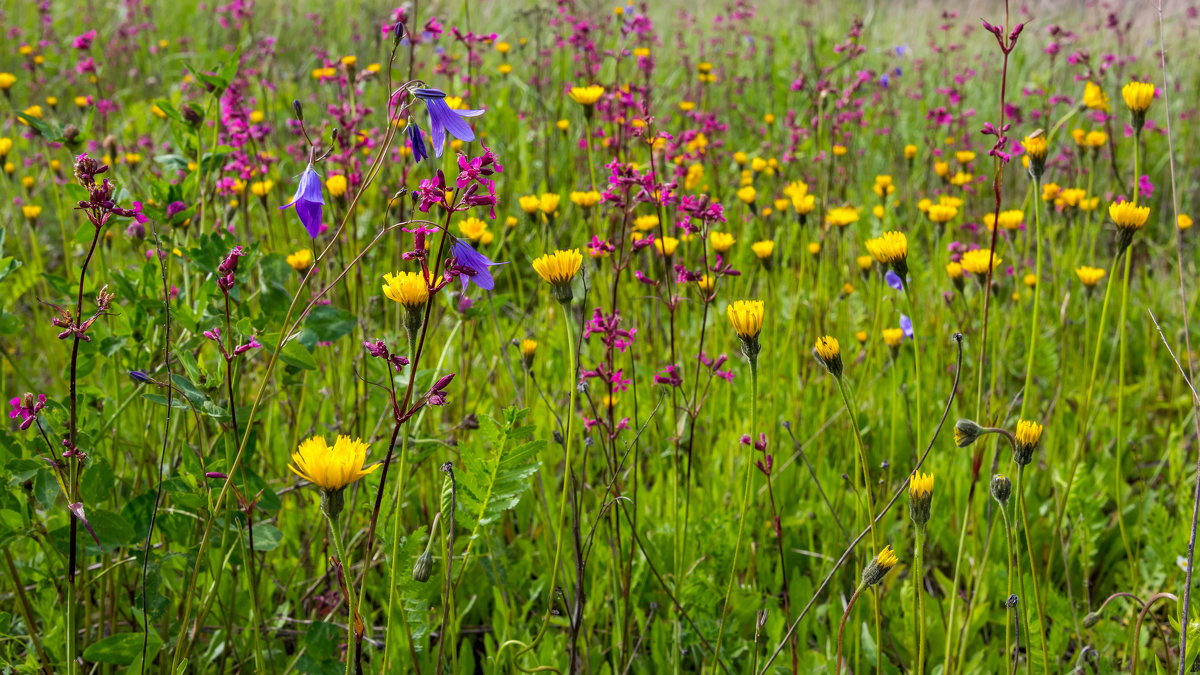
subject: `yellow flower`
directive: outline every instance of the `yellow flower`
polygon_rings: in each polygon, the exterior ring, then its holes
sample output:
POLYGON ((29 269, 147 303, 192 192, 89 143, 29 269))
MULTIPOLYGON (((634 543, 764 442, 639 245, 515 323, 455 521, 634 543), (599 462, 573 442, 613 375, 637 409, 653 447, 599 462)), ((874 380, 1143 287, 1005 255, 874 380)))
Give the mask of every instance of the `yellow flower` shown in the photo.
POLYGON ((556 193, 543 193, 539 199, 538 208, 546 215, 552 215, 557 211, 560 201, 560 195, 556 193))
POLYGON ((552 253, 543 255, 532 262, 533 268, 543 280, 555 286, 563 286, 569 284, 580 269, 582 262, 582 255, 578 249, 568 251, 558 250, 552 253))
POLYGON ((263 181, 258 181, 251 183, 249 187, 251 194, 260 197, 264 197, 269 194, 274 184, 273 180, 268 179, 263 181))
MULTIPOLYGON (((1014 230, 1018 229, 1023 221, 1024 211, 1017 209, 1000 211, 999 218, 1000 227, 1005 230, 1014 230)), ((990 230, 995 228, 996 217, 994 213, 989 213, 984 216, 985 223, 990 230)))
POLYGON ((918 151, 917 145, 909 144, 904 147, 904 154, 906 159, 910 160, 914 159, 918 151))
POLYGON ((793 207, 799 215, 806 215, 812 212, 815 207, 815 195, 809 194, 791 194, 793 207))
POLYGON ((523 339, 520 344, 520 351, 523 357, 530 360, 536 353, 538 346, 538 342, 531 339, 523 339))
POLYGON ((570 200, 576 205, 582 208, 587 209, 592 207, 599 203, 601 199, 601 194, 597 191, 574 191, 570 193, 570 200))
POLYGON ((0 72, 0 90, 7 91, 16 83, 17 79, 12 73, 6 72, 0 72))
POLYGON ((53 108, 57 106, 58 102, 57 97, 52 96, 48 96, 45 100, 47 104, 53 108))
POLYGON ((357 56, 352 55, 342 57, 341 63, 348 68, 354 67, 357 62, 357 56))
POLYGON ((881 264, 895 266, 906 261, 908 251, 907 240, 905 233, 890 231, 884 233, 879 237, 868 240, 866 244, 869 253, 881 264))
POLYGON ((305 271, 310 268, 313 260, 313 254, 311 250, 307 249, 301 249, 287 256, 286 261, 294 270, 301 271, 305 271))
POLYGON ((826 335, 818 338, 815 343, 812 351, 814 355, 829 372, 836 377, 840 378, 842 374, 843 368, 840 351, 840 346, 838 340, 830 336, 826 335))
POLYGON ((881 197, 892 194, 895 190, 893 179, 891 175, 882 174, 875 177, 875 182, 873 189, 876 195, 881 197))
POLYGON ((655 247, 661 255, 668 257, 672 255, 678 246, 679 240, 673 237, 665 236, 655 240, 654 243, 655 247))
POLYGON ((569 120, 565 119, 561 119, 556 122, 556 126, 559 130, 564 132, 568 130, 570 125, 569 120))
POLYGON ((21 179, 21 184, 25 189, 30 190, 34 187, 35 183, 35 179, 31 176, 23 176, 21 179))
POLYGON ((1025 286, 1030 287, 1035 287, 1037 284, 1037 278, 1035 274, 1030 273, 1023 276, 1023 282, 1025 286))
POLYGON ((1083 98, 1084 104, 1090 109, 1108 112, 1110 109, 1108 96, 1095 82, 1088 81, 1085 86, 1085 90, 1083 98))
POLYGON ((853 285, 847 282, 844 285, 842 290, 844 295, 849 295, 853 293, 855 289, 853 285))
POLYGON ((249 118, 251 123, 256 124, 260 123, 265 119, 265 114, 260 110, 254 110, 250 112, 249 118))
MULTIPOLYGON (((873 255, 856 256, 856 264, 859 270, 863 272, 870 270, 874 263, 873 255)), ((870 244, 868 244, 868 249, 870 249, 870 244)))
POLYGON ((882 331, 882 337, 886 345, 893 348, 898 347, 902 342, 904 335, 902 329, 898 328, 889 328, 882 331))
POLYGON ((653 229, 659 225, 659 220, 658 215, 650 214, 635 218, 633 224, 635 229, 641 231, 647 231, 653 229))
POLYGON ((812 242, 807 245, 807 249, 810 254, 814 256, 819 254, 821 247, 820 242, 812 242))
POLYGON ((832 154, 835 156, 843 156, 847 154, 848 150, 845 146, 836 144, 832 146, 832 154))
POLYGON ((346 192, 348 188, 348 179, 343 175, 336 175, 332 175, 326 180, 325 185, 332 197, 342 197, 346 192))
POLYGON ((750 163, 752 171, 756 173, 762 172, 768 166, 766 161, 759 157, 754 157, 750 163))
POLYGON ((763 115, 763 120, 765 124, 770 125, 774 124, 776 118, 772 113, 767 113, 763 115))
POLYGON ((990 269, 993 269, 1001 263, 1002 259, 998 256, 992 256, 990 249, 976 249, 963 254, 961 262, 961 267, 967 272, 978 275, 986 275, 990 269), (991 260, 991 264, 989 268, 989 257, 991 260))
POLYGON ((932 494, 934 486, 934 478, 932 474, 922 474, 919 470, 910 479, 909 489, 910 497, 918 499, 922 499, 932 494))
POLYGON ((714 280, 711 275, 705 274, 696 281, 698 287, 706 293, 711 292, 714 285, 714 280))
POLYGON ((22 210, 23 216, 30 221, 35 221, 39 216, 42 211, 42 207, 38 205, 23 205, 22 210))
POLYGON ((937 175, 942 178, 946 178, 949 173, 949 166, 948 162, 935 161, 934 166, 934 170, 937 175))
POLYGON ((604 93, 604 88, 596 85, 581 87, 572 87, 568 93, 569 97, 576 102, 586 107, 590 107, 594 105, 604 93))
POLYGON ((1111 217, 1119 229, 1129 231, 1136 231, 1141 229, 1147 221, 1150 211, 1149 207, 1139 206, 1133 203, 1123 201, 1111 203, 1109 211, 1111 217))
POLYGON ((735 239, 733 235, 725 232, 720 232, 714 231, 710 233, 710 242, 712 247, 715 252, 723 254, 728 252, 735 243, 735 239))
POLYGON ((960 188, 961 187, 970 183, 973 178, 972 174, 960 171, 950 178, 950 183, 960 188))
POLYGON ((752 340, 760 334, 765 314, 765 305, 763 301, 753 300, 739 300, 727 305, 727 315, 733 328, 739 337, 744 340, 752 340))
POLYGON ((808 194, 808 186, 803 182, 798 180, 790 183, 782 190, 784 194, 794 199, 798 196, 802 196, 808 194))
POLYGON ((518 202, 521 209, 527 214, 531 215, 538 212, 540 204, 540 198, 536 195, 525 195, 518 198, 518 202))
MULTIPOLYGON (((27 108, 23 111, 24 115, 30 117, 35 118, 40 120, 44 118, 43 110, 40 105, 34 105, 27 108)), ((18 120, 23 124, 28 125, 24 120, 18 120)))
POLYGON ((846 206, 844 207, 837 207, 830 210, 827 215, 827 223, 840 227, 845 227, 852 223, 857 221, 859 217, 858 210, 853 207, 846 206))
POLYGON ((498 66, 498 72, 503 75, 509 75, 512 71, 512 67, 509 63, 504 63, 498 66))
POLYGON ((1086 145, 1086 131, 1081 128, 1074 128, 1071 133, 1072 137, 1076 143, 1081 146, 1086 145))
POLYGON ((771 240, 764 240, 753 243, 750 247, 758 259, 763 260, 767 260, 772 257, 775 246, 774 242, 771 240))
POLYGON ((961 264, 953 262, 946 264, 946 270, 948 275, 953 281, 957 281, 963 279, 963 268, 961 264))
POLYGON ((1017 446, 1014 452, 1014 459, 1018 465, 1023 466, 1029 463, 1040 442, 1043 431, 1042 425, 1034 421, 1018 420, 1015 436, 1017 446))
POLYGON ((1193 225, 1193 221, 1191 217, 1186 214, 1179 214, 1177 218, 1177 225, 1179 230, 1187 230, 1193 225))
POLYGON ((9 175, 13 174, 16 169, 16 165, 12 162, 6 162, 3 167, 4 172, 9 175))
POLYGON ((713 64, 710 62, 702 62, 697 65, 697 71, 704 74, 711 73, 713 69, 713 64))
POLYGON ((1106 145, 1108 140, 1108 134, 1102 131, 1094 130, 1087 133, 1085 140, 1087 146, 1093 149, 1098 149, 1106 145))
POLYGON ((1040 134, 1035 132, 1035 134, 1025 137, 1024 146, 1026 153, 1035 161, 1045 161, 1048 153, 1048 142, 1044 134, 1040 134))
POLYGON ((679 109, 684 112, 689 112, 695 108, 695 103, 691 101, 680 101, 678 105, 679 109))
POLYGON ((1059 195, 1062 189, 1060 186, 1054 183, 1047 183, 1042 186, 1042 200, 1048 202, 1053 202, 1059 195))
POLYGON ((0 138, 0 160, 5 159, 10 152, 13 146, 12 138, 3 137, 5 138, 0 138))
POLYGON ((869 337, 867 331, 856 331, 855 336, 856 340, 861 344, 866 342, 869 337))
POLYGON ((422 274, 414 272, 399 272, 395 274, 384 274, 383 278, 385 283, 382 287, 385 297, 408 308, 414 308, 423 305, 429 297, 428 287, 422 274))
POLYGON ((757 197, 757 192, 753 185, 748 185, 737 190, 737 195, 740 200, 747 204, 753 204, 757 197))
POLYGON ((495 47, 496 51, 502 54, 506 54, 510 51, 511 47, 510 43, 502 41, 496 43, 495 47))
POLYGON ((474 242, 480 240, 487 231, 488 225, 483 221, 474 217, 469 217, 458 222, 458 227, 463 237, 474 242))
POLYGON ((338 491, 378 469, 380 465, 376 464, 363 468, 369 444, 359 439, 353 439, 349 436, 339 435, 331 448, 322 436, 314 436, 302 442, 293 456, 288 468, 301 478, 314 484, 326 491, 338 491))
POLYGON ((961 164, 968 164, 974 160, 976 156, 975 152, 965 150, 955 152, 955 159, 961 164))
POLYGON ((1103 269, 1087 266, 1078 267, 1075 271, 1080 282, 1086 287, 1093 287, 1103 278, 1107 271, 1103 269))
POLYGON ((1122 87, 1122 96, 1128 108, 1136 115, 1144 115, 1151 105, 1154 99, 1155 93, 1155 85, 1151 83, 1139 82, 1131 82, 1122 87))
POLYGON ((142 155, 138 153, 125 153, 124 159, 127 164, 134 165, 139 164, 142 160, 142 155))

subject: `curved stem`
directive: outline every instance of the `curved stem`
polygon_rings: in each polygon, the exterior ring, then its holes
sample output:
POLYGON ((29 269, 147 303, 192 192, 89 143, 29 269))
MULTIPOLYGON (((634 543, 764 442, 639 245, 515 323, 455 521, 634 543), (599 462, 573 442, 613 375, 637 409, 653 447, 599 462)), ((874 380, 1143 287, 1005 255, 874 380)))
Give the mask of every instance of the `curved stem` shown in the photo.
POLYGON ((844 628, 846 622, 852 608, 859 596, 866 586, 860 584, 848 602, 839 626, 837 645, 838 644, 837 656, 835 663, 835 675, 839 675, 841 671, 842 658, 841 658, 844 628))
POLYGON ((330 539, 334 546, 346 585, 345 594, 348 608, 346 660, 345 667, 345 675, 351 675, 351 666, 354 661, 355 642, 355 635, 354 631, 356 614, 353 589, 351 588, 352 578, 349 562, 346 556, 342 539, 342 534, 331 517, 321 509, 330 530, 330 539))
MULTIPOLYGON (((1178 603, 1178 597, 1172 594, 1163 592, 1156 594, 1148 598, 1138 617, 1135 630, 1132 657, 1132 671, 1131 675, 1137 675, 1139 668, 1139 662, 1138 655, 1140 640, 1140 632, 1143 621, 1153 604, 1162 599, 1167 599, 1178 603)), ((1168 643, 1167 647, 1168 661, 1170 651, 1168 643)), ((1180 655, 1181 660, 1185 660, 1185 655, 1180 655)))

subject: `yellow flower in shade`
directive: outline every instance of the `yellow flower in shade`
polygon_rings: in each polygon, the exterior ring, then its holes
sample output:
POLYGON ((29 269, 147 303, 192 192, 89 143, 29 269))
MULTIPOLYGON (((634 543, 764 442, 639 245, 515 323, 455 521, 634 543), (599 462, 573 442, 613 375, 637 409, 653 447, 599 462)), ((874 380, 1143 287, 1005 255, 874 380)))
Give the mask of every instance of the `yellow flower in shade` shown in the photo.
POLYGON ((756 157, 751 160, 751 168, 753 172, 758 173, 762 171, 767 168, 767 162, 759 157, 756 157))
POLYGON ((17 79, 12 73, 6 72, 0 72, 0 90, 7 92, 16 83, 17 79))
POLYGON ((58 104, 58 98, 53 96, 48 96, 45 100, 48 105, 53 108, 56 108, 58 104))
POLYGON ((733 235, 725 232, 720 232, 714 231, 710 233, 710 244, 715 252, 723 254, 728 252, 735 243, 735 239, 733 235))
POLYGON ((1087 132, 1081 128, 1074 128, 1071 133, 1072 137, 1076 143, 1081 146, 1086 146, 1086 136, 1087 132))
POLYGON ((755 241, 755 243, 750 245, 750 250, 754 251, 754 255, 761 261, 769 261, 770 257, 775 251, 775 245, 774 241, 767 239, 760 241, 755 241))
POLYGON ((21 184, 26 190, 30 190, 34 187, 35 183, 35 179, 31 176, 25 176, 21 178, 21 184))
POLYGON ((38 205, 24 205, 22 208, 22 215, 29 221, 36 221, 42 211, 42 207, 38 205))
POLYGON ((892 175, 876 175, 873 190, 876 195, 881 197, 892 194, 895 190, 892 175))
POLYGON ((884 265, 890 265, 903 280, 907 272, 907 256, 908 250, 907 239, 904 233, 891 231, 884 233, 879 237, 868 240, 866 244, 869 253, 880 263, 884 265))
MULTIPOLYGON (((40 120, 44 118, 43 110, 40 105, 36 105, 26 108, 23 112, 24 116, 35 118, 40 120)), ((17 119, 22 124, 28 126, 24 119, 17 119)))
POLYGON ((865 273, 871 269, 874 263, 873 253, 870 255, 856 256, 856 264, 859 270, 865 273))
POLYGON ((928 522, 930 515, 934 484, 934 478, 932 474, 923 474, 919 470, 911 476, 909 484, 910 518, 921 528, 928 522))
POLYGON ((370 474, 380 467, 379 463, 363 468, 369 444, 359 439, 353 439, 349 436, 339 435, 333 446, 329 446, 323 436, 314 436, 302 442, 293 456, 288 468, 298 476, 328 492, 340 491, 352 483, 370 474))
POLYGON ((966 172, 958 171, 950 179, 951 184, 960 187, 965 186, 973 180, 973 175, 966 172))
POLYGON ((480 241, 487 232, 488 225, 483 221, 474 217, 469 217, 466 219, 458 222, 458 227, 463 237, 474 242, 480 241))
POLYGON ((1046 202, 1052 202, 1057 199, 1062 190, 1060 186, 1054 183, 1047 183, 1042 186, 1042 199, 1046 202))
POLYGON ((527 369, 530 367, 535 356, 538 346, 538 342, 531 339, 523 339, 520 343, 519 348, 525 365, 527 369))
MULTIPOLYGON (((1024 211, 1017 209, 1001 211, 999 217, 999 222, 1002 229, 1007 230, 1014 230, 1018 229, 1023 221, 1024 215, 1024 211)), ((990 213, 984 215, 984 221, 989 230, 993 230, 995 226, 996 217, 994 213, 990 213)))
POLYGON ((568 130, 570 125, 569 120, 565 119, 561 119, 556 122, 556 126, 559 130, 564 132, 568 130))
POLYGON ((946 270, 949 277, 954 281, 961 281, 963 278, 963 268, 961 264, 954 262, 946 264, 946 270))
POLYGON ((955 152, 955 159, 961 164, 968 164, 974 160, 976 156, 975 152, 965 150, 955 152))
POLYGON ((1081 266, 1075 270, 1077 276, 1080 282, 1089 290, 1095 286, 1103 277, 1107 273, 1104 269, 1087 266, 1081 266))
POLYGON ((12 138, 0 138, 0 160, 6 158, 11 151, 13 144, 12 138))
POLYGON ((859 218, 858 210, 853 207, 846 206, 842 207, 831 208, 827 215, 827 222, 832 225, 840 227, 845 227, 857 221, 859 218))
POLYGON ((681 101, 678 105, 679 109, 684 112, 689 112, 695 108, 695 103, 691 101, 681 101))
POLYGON ((654 240, 655 247, 661 255, 668 257, 672 256, 678 246, 679 240, 673 237, 665 236, 654 240))
POLYGON ((856 331, 855 336, 856 340, 861 344, 866 342, 869 337, 867 331, 856 331))
POLYGON ((1086 107, 1090 109, 1108 112, 1110 109, 1108 96, 1095 82, 1088 81, 1085 86, 1083 101, 1086 107))
POLYGON ((554 286, 568 286, 581 267, 582 261, 582 255, 578 249, 572 250, 558 250, 535 259, 532 263, 534 269, 542 279, 554 286))
POLYGON ((838 340, 830 336, 822 336, 817 339, 814 345, 813 354, 822 365, 833 375, 840 378, 843 368, 840 352, 840 346, 838 340))
POLYGON ((653 214, 636 217, 633 224, 635 229, 641 231, 647 231, 656 228, 660 223, 658 216, 653 214))
POLYGON ((764 123, 768 125, 774 124, 775 120, 775 115, 770 113, 766 113, 763 117, 764 123))
POLYGON ((812 242, 807 245, 807 249, 810 254, 814 256, 819 255, 821 248, 820 242, 812 242))
POLYGON ((325 181, 325 185, 332 197, 342 197, 347 192, 348 186, 348 181, 345 175, 332 175, 325 181))
POLYGON ((357 57, 353 55, 341 57, 341 64, 349 68, 355 66, 357 62, 357 57))
POLYGON ((1017 426, 1015 435, 1016 445, 1014 452, 1014 459, 1018 465, 1023 466, 1029 464, 1041 440, 1043 428, 1039 423, 1025 420, 1019 420, 1017 426))
POLYGON ((512 65, 505 63, 498 66, 498 72, 503 75, 509 75, 512 71, 512 65))
POLYGON ((882 330, 882 337, 886 345, 892 348, 896 348, 899 347, 903 340, 904 335, 902 329, 898 328, 888 328, 882 330))
POLYGON ((866 586, 873 586, 881 583, 890 570, 898 563, 898 559, 890 545, 888 545, 874 558, 867 565, 863 571, 861 581, 866 586))
POLYGON ((274 184, 273 180, 268 179, 263 181, 255 181, 249 185, 250 193, 261 198, 269 194, 274 184))
POLYGON ((6 162, 3 167, 4 172, 9 175, 12 175, 16 169, 16 165, 12 162, 6 162))
POLYGON ((944 179, 949 175, 949 166, 948 162, 936 161, 935 160, 934 167, 935 174, 944 179))
POLYGON ((843 287, 843 294, 848 295, 853 294, 855 289, 853 285, 847 282, 843 287))
POLYGON ((749 185, 742 187, 737 191, 737 195, 740 200, 746 204, 753 204, 757 197, 757 192, 753 185, 749 185))
POLYGON ((502 54, 506 54, 510 51, 511 47, 510 43, 502 41, 497 43, 496 43, 495 47, 498 52, 502 54))
POLYGON ((311 250, 307 249, 301 249, 287 256, 286 261, 293 269, 302 272, 307 270, 311 267, 313 260, 313 254, 311 250))
POLYGON ((758 337, 762 328, 765 312, 765 305, 763 301, 753 300, 739 300, 727 305, 727 315, 734 330, 741 339, 747 341, 758 337))
POLYGON ((590 191, 572 191, 569 196, 572 203, 584 209, 589 209, 599 203, 601 199, 601 194, 597 191, 592 190, 590 191))
POLYGON ((588 108, 594 106, 604 93, 604 88, 597 85, 580 87, 572 87, 567 94, 575 102, 588 108))
POLYGON ((395 274, 384 274, 383 278, 385 283, 382 287, 385 297, 408 308, 414 308, 422 306, 429 297, 428 287, 422 274, 414 272, 399 272, 395 274))
POLYGON ((1155 93, 1155 85, 1151 83, 1139 82, 1131 82, 1122 87, 1122 96, 1127 106, 1135 115, 1144 115, 1151 105, 1154 99, 1155 93))
POLYGON ((708 293, 712 291, 714 284, 714 280, 711 275, 705 274, 700 277, 696 282, 701 291, 708 293))
POLYGON ((527 214, 531 215, 538 212, 540 204, 540 200, 538 196, 534 195, 526 195, 518 198, 518 202, 521 209, 527 214))
POLYGON ((835 156, 843 156, 847 154, 848 150, 846 146, 836 144, 832 146, 832 154, 835 156))
POLYGON ((1190 228, 1193 224, 1193 220, 1189 215, 1185 214, 1179 214, 1177 218, 1177 226, 1179 230, 1186 230, 1190 228))
POLYGON ((979 275, 986 275, 990 269, 993 269, 1002 262, 1002 258, 992 255, 990 249, 976 249, 963 254, 961 261, 961 268, 972 274, 979 275), (989 257, 992 262, 989 267, 989 257))
POLYGON ((918 151, 917 145, 909 144, 905 146, 904 151, 905 158, 910 161, 914 159, 918 151))
POLYGON ((1094 150, 1098 150, 1107 144, 1108 136, 1104 131, 1094 130, 1087 133, 1085 139, 1086 146, 1094 150))
POLYGON ((538 206, 539 210, 546 215, 553 215, 557 210, 561 199, 559 194, 555 193, 545 193, 540 196, 538 206))
POLYGON ((1035 287, 1037 284, 1037 278, 1035 274, 1030 273, 1023 276, 1023 282, 1025 286, 1030 287, 1035 287))

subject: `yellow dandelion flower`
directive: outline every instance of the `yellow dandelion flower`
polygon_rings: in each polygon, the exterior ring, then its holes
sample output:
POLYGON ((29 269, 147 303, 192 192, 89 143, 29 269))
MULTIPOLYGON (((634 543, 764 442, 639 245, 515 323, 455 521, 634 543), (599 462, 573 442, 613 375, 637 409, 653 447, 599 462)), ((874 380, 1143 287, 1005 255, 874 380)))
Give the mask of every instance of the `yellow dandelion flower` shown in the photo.
POLYGON ((1088 81, 1085 86, 1085 90, 1083 100, 1084 104, 1090 109, 1108 112, 1110 109, 1108 96, 1095 82, 1088 81))
POLYGON ((976 249, 963 254, 961 262, 961 267, 966 271, 972 274, 979 275, 986 275, 990 269, 993 269, 1002 262, 1002 258, 992 255, 990 249, 976 249))
POLYGON ((383 274, 384 284, 381 288, 385 297, 408 308, 415 308, 423 305, 429 298, 428 286, 422 274, 414 272, 399 272, 395 274, 383 274))
POLYGON ((678 246, 679 240, 675 237, 665 236, 654 240, 654 245, 660 255, 668 257, 672 256, 678 246))
POLYGON ((604 93, 604 88, 597 85, 589 85, 591 86, 573 87, 569 90, 568 95, 575 102, 588 108, 594 106, 604 93))
POLYGON ((323 436, 314 436, 302 442, 293 456, 288 468, 298 476, 329 492, 342 490, 350 484, 370 474, 380 467, 379 463, 363 468, 369 444, 359 439, 353 439, 349 436, 339 435, 333 446, 329 446, 323 436))
POLYGON ((728 252, 735 243, 735 239, 733 235, 725 232, 720 232, 714 231, 710 233, 710 244, 715 252, 723 254, 728 252))
POLYGON ((727 305, 727 315, 733 328, 739 337, 744 340, 751 340, 758 337, 762 328, 765 312, 765 305, 763 301, 753 300, 739 300, 727 305))
POLYGON ((1151 105, 1154 99, 1156 89, 1154 84, 1142 82, 1131 82, 1122 87, 1122 96, 1127 106, 1135 115, 1139 114, 1144 115, 1151 105))
POLYGON ((307 249, 301 249, 287 256, 286 261, 292 269, 303 272, 307 270, 311 267, 313 260, 313 254, 311 250, 307 249))
POLYGON ((532 263, 534 269, 542 279, 554 286, 560 286, 569 285, 572 280, 579 270, 582 263, 582 255, 578 249, 572 250, 558 250, 535 259, 532 263))
POLYGON ((1085 287, 1089 288, 1093 287, 1103 278, 1106 273, 1104 269, 1087 266, 1078 267, 1075 271, 1079 280, 1085 287))

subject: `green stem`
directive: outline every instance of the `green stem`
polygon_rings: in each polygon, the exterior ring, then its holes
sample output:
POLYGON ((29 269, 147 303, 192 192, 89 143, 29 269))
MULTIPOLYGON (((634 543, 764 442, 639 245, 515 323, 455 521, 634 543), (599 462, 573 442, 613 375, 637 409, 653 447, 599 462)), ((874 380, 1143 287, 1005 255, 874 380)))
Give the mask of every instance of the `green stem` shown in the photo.
MULTIPOLYGON (((1049 675, 1047 639, 1045 630, 1046 618, 1034 561, 1034 550, 1028 524, 1027 512, 1023 490, 1024 483, 1023 478, 1025 467, 1021 465, 1018 469, 1017 492, 1021 517, 1021 526, 1024 531, 1031 575, 1034 591, 1035 605, 1038 611, 1040 640, 1041 640, 1044 675, 1049 675)), ((1025 617, 1029 616, 1029 610, 1025 610, 1025 617)))
MULTIPOLYGON (((736 575, 738 557, 742 543, 747 510, 751 491, 751 480, 755 466, 753 461, 747 461, 741 509, 740 509, 738 533, 722 607, 717 640, 714 647, 714 660, 719 659, 720 650, 725 626, 725 618, 728 610, 733 582, 736 575)), ((758 367, 757 356, 748 358, 750 365, 752 389, 751 405, 752 411, 751 430, 751 448, 753 448, 753 435, 757 427, 758 389, 758 367)))
MULTIPOLYGON (((913 416, 918 448, 922 445, 923 441, 922 429, 921 384, 920 349, 916 338, 914 326, 913 347, 916 390, 915 394, 916 404, 913 416)), ((915 323, 918 316, 908 280, 903 280, 903 289, 908 302, 911 320, 915 323)))
POLYGON ((1124 486, 1122 471, 1123 422, 1126 351, 1126 339, 1125 335, 1126 313, 1131 265, 1131 257, 1126 249, 1122 283, 1122 294, 1119 318, 1119 354, 1117 403, 1115 445, 1116 462, 1114 475, 1115 483, 1116 516, 1123 544, 1135 583, 1138 577, 1138 566, 1130 545, 1123 517, 1123 503, 1122 494, 1124 486))
POLYGON ((346 586, 345 595, 348 607, 347 632, 347 648, 345 670, 345 675, 350 675, 352 671, 352 665, 354 661, 355 639, 354 629, 355 619, 355 611, 354 594, 351 586, 353 582, 349 560, 345 552, 341 533, 333 519, 322 509, 323 514, 330 528, 330 539, 334 546, 337 557, 341 564, 346 586))
POLYGON ((915 539, 914 582, 914 603, 916 610, 915 614, 917 626, 917 654, 916 675, 923 675, 925 636, 925 603, 923 595, 923 543, 925 532, 925 525, 921 524, 916 526, 915 539))
MULTIPOLYGON (((1008 548, 1007 565, 1007 590, 1006 597, 1012 596, 1015 555, 1011 524, 1006 504, 1001 504, 1000 510, 1003 518, 1006 534, 1006 539, 1008 548)), ((1011 638, 1012 624, 1006 616, 1006 649, 1005 653, 1006 665, 1005 673, 1013 673, 1012 662, 1014 657, 1011 638)))
MULTIPOLYGON (((1039 200, 1035 199, 1033 204, 1035 219, 1035 253, 1036 259, 1035 268, 1036 282, 1034 286, 1034 299, 1028 339, 1026 372, 1022 394, 1021 417, 1025 418, 1029 400, 1033 397, 1031 393, 1032 375, 1038 326, 1039 302, 1042 276, 1041 271, 1042 254, 1041 250, 1042 240, 1040 225, 1040 217, 1039 200)), ((1034 178, 1034 188, 1036 193, 1040 194, 1040 179, 1034 178)))

